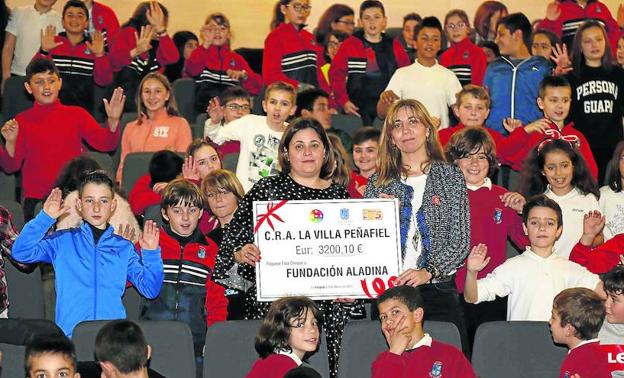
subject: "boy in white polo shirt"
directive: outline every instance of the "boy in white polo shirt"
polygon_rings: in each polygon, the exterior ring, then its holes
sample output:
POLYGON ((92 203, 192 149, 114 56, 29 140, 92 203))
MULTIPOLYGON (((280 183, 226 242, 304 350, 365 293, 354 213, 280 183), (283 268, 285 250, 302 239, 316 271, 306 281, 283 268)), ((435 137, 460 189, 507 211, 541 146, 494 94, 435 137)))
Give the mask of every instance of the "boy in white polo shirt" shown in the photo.
POLYGON ((2 88, 7 79, 12 75, 25 76, 26 67, 40 47, 42 30, 49 26, 54 27, 57 33, 63 30, 60 13, 52 9, 57 0, 35 0, 34 5, 19 7, 12 10, 6 29, 6 35, 2 53, 2 88))
POLYGON ((462 88, 455 74, 448 69, 438 64, 436 57, 441 48, 442 28, 440 21, 435 17, 425 17, 415 29, 414 33, 417 45, 417 57, 415 62, 408 66, 397 69, 391 79, 385 91, 381 93, 377 107, 378 118, 385 118, 390 105, 398 99, 415 99, 423 103, 431 115, 439 120, 441 129, 449 127, 449 117, 448 110, 455 102, 456 95, 462 88))
POLYGON ((562 232, 562 211, 558 204, 545 196, 541 195, 528 201, 523 208, 523 226, 531 245, 520 255, 509 259, 484 278, 477 280, 477 273, 487 265, 490 259, 487 255, 487 248, 482 244, 474 246, 467 260, 467 271, 464 294, 467 303, 478 303, 493 300, 497 297, 509 296, 507 312, 507 321, 548 321, 551 316, 552 302, 556 295, 566 288, 581 287, 602 291, 601 284, 598 276, 590 272, 585 268, 554 253, 553 248, 555 242, 562 232))

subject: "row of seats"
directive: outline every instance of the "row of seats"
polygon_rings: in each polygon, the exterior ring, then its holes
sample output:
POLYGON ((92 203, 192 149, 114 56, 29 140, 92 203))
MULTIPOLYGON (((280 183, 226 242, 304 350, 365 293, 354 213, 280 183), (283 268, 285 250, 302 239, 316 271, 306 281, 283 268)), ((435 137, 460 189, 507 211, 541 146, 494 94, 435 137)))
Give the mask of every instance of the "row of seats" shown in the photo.
MULTIPOLYGON (((552 343, 547 322, 492 322, 483 324, 477 331, 473 351, 472 364, 478 376, 485 378, 553 377, 558 375, 560 365, 566 354, 566 349, 552 343)), ((207 330, 203 374, 203 378, 230 377, 244 377, 258 357, 252 344, 261 320, 233 321, 217 323, 207 330)), ((172 321, 139 321, 141 326, 152 349, 151 368, 168 377, 192 378, 196 376, 191 331, 185 323, 172 321)), ((377 321, 366 320, 349 322, 344 332, 338 378, 370 377, 370 366, 378 354, 388 349, 377 321)), ((79 361, 93 361, 94 345, 96 334, 107 321, 90 321, 81 323, 75 329, 72 339, 75 344, 79 361)), ((3 376, 12 377, 22 375, 24 349, 19 340, 8 340, 0 334, 0 350, 4 355, 3 376)), ((424 324, 424 330, 437 340, 461 347, 459 332, 452 323, 429 321, 424 324)), ((324 339, 318 352, 310 358, 309 364, 325 377, 329 374, 326 343, 324 339)), ((0 320, 0 331, 11 322, 15 328, 15 320, 0 320)), ((36 321, 36 326, 42 328, 41 321, 36 321)), ((57 327, 51 322, 50 329, 57 327)), ((24 321, 22 325, 31 323, 24 321)))

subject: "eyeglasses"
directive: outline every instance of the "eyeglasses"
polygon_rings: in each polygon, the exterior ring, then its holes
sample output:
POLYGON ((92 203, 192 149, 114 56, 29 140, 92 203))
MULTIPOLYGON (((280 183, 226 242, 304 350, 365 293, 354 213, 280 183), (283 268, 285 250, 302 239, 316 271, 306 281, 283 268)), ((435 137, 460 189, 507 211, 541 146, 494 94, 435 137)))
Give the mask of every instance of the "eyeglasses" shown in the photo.
POLYGON ((466 27, 466 24, 462 22, 455 24, 450 23, 446 25, 446 28, 450 30, 458 30, 462 29, 466 27))
POLYGON ((355 22, 351 21, 338 20, 334 22, 338 23, 342 23, 349 26, 355 26, 355 22))
POLYGON ((250 110, 250 105, 246 104, 243 104, 243 105, 232 103, 234 104, 227 104, 226 107, 231 110, 234 111, 246 111, 250 110))
POLYGON ((298 13, 303 11, 306 12, 310 12, 312 7, 309 5, 305 5, 297 3, 293 4, 287 5, 287 7, 291 7, 298 13))
POLYGON ((223 196, 227 195, 233 192, 223 189, 216 192, 210 192, 206 194, 206 197, 209 199, 223 198, 223 196))

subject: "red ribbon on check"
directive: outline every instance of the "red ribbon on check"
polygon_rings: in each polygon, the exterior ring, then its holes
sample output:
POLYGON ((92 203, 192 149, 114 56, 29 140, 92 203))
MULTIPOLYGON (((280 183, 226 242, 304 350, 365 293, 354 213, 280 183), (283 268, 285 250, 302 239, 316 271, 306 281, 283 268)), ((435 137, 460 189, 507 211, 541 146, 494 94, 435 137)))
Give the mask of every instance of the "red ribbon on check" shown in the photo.
POLYGON ((283 219, 278 215, 275 212, 289 201, 287 200, 283 200, 275 205, 271 202, 267 203, 267 212, 263 214, 257 214, 257 222, 254 228, 254 234, 256 233, 262 224, 266 221, 272 230, 274 230, 274 227, 270 217, 272 217, 281 222, 284 223, 283 219))

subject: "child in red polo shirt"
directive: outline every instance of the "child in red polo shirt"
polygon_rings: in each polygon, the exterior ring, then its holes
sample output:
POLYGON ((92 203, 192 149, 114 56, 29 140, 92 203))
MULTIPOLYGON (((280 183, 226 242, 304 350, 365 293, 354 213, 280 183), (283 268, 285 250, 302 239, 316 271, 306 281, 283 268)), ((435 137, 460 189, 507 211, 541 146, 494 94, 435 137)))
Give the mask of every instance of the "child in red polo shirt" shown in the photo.
POLYGON ((605 318, 605 308, 603 300, 592 290, 585 288, 570 288, 562 291, 554 298, 551 318, 549 322, 552 336, 556 343, 565 344, 570 350, 563 362, 560 371, 560 378, 571 377, 576 374, 583 378, 602 378, 611 377, 607 354, 599 345, 598 334, 605 318))

